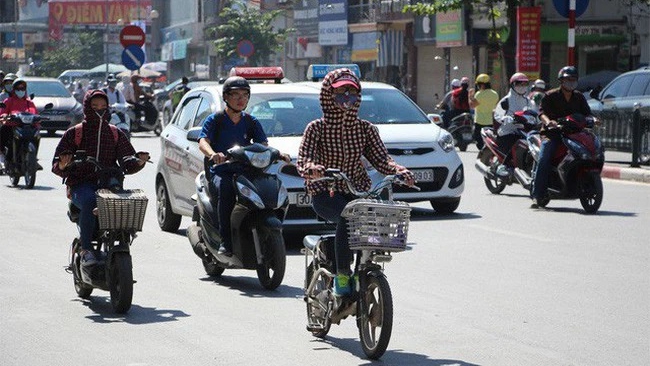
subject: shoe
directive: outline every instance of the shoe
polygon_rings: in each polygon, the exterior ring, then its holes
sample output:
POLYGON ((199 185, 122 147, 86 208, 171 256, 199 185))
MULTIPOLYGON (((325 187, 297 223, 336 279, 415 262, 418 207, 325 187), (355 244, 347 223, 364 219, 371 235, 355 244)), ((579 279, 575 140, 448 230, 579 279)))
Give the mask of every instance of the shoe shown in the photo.
POLYGON ((351 291, 350 284, 353 281, 349 275, 341 274, 337 274, 334 280, 334 288, 333 292, 335 296, 345 296, 350 295, 351 291))
POLYGON ((5 158, 4 154, 0 153, 0 175, 3 174, 4 174, 5 168, 5 158))
POLYGON ((501 164, 502 165, 499 165, 496 171, 496 174, 501 177, 508 177, 511 173, 511 171, 509 167, 505 165, 501 164))
POLYGON ((81 253, 81 265, 85 267, 92 266, 96 265, 98 262, 93 252, 88 250, 83 250, 81 253))
POLYGON ((226 256, 227 257, 231 257, 233 254, 231 250, 224 247, 226 246, 222 245, 221 245, 218 252, 218 255, 226 256))
POLYGON ((539 200, 535 198, 532 199, 532 204, 530 206, 531 209, 538 209, 542 207, 539 203, 539 200))

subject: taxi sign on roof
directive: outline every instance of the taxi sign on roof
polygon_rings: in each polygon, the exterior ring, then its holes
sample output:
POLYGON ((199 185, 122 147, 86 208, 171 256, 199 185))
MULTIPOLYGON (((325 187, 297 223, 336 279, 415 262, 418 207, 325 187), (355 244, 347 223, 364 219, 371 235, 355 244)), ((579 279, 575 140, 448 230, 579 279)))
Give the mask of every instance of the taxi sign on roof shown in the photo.
POLYGON ((230 71, 230 76, 240 76, 246 79, 251 80, 280 80, 284 77, 284 73, 282 67, 233 67, 230 71))
POLYGON ((313 64, 309 66, 307 72, 307 80, 317 81, 323 79, 330 71, 341 68, 347 68, 351 70, 358 78, 361 78, 360 67, 356 64, 313 64))

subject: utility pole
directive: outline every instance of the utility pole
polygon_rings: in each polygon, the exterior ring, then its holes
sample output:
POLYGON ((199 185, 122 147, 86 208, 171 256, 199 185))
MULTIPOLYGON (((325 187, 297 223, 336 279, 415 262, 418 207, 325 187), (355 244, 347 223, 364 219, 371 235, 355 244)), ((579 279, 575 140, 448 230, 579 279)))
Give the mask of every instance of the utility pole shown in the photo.
POLYGON ((15 1, 14 12, 14 44, 15 52, 14 56, 15 66, 15 72, 18 72, 19 67, 18 58, 18 29, 17 25, 19 14, 19 10, 18 12, 19 5, 18 0, 15 1))

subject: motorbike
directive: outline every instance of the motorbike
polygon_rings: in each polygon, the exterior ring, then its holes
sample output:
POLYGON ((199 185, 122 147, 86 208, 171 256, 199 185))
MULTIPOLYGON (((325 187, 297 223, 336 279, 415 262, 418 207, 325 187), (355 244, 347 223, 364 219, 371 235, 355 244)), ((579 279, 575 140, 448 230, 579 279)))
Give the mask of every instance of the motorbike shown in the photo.
POLYGON ((603 199, 603 188, 601 173, 604 163, 604 148, 599 138, 592 130, 597 121, 594 117, 576 113, 557 120, 558 127, 535 133, 530 133, 527 139, 534 161, 533 171, 535 171, 540 156, 541 140, 541 135, 559 135, 562 141, 552 158, 548 184, 548 196, 538 201, 539 206, 544 207, 553 199, 579 199, 584 210, 588 213, 594 213, 598 211, 603 199))
MULTIPOLYGON (((227 269, 255 269, 260 283, 264 288, 271 290, 277 288, 283 280, 286 263, 286 252, 282 232, 282 223, 286 215, 289 203, 287 190, 276 175, 265 173, 266 168, 282 158, 280 152, 273 148, 256 143, 245 147, 236 146, 227 151, 229 161, 223 164, 239 164, 244 167, 243 173, 234 177, 237 201, 230 218, 232 237, 232 255, 228 256, 218 253, 222 240, 219 231, 217 205, 219 195, 218 188, 212 185, 205 171, 198 174, 195 180, 196 194, 192 197, 196 202, 192 218, 193 223, 187 230, 187 235, 194 252, 202 261, 206 273, 211 276, 218 277, 227 269)), ((206 169, 209 162, 206 158, 206 169)))
MULTIPOLYGON (((110 299, 113 310, 117 313, 126 313, 131 308, 134 283, 130 247, 137 235, 142 229, 148 198, 141 189, 129 190, 123 189, 124 172, 121 167, 103 168, 94 157, 86 156, 85 151, 77 150, 70 168, 74 169, 75 165, 87 163, 95 165, 99 176, 97 195, 97 222, 92 244, 99 263, 89 267, 81 265, 81 243, 79 235, 71 242, 69 257, 69 265, 65 268, 67 272, 72 274, 75 291, 80 298, 88 299, 95 288, 110 292, 110 299)), ((68 209, 68 216, 71 222, 78 224, 80 209, 69 200, 68 209)), ((127 159, 139 159, 134 156, 127 159)))
POLYGON ((517 133, 520 138, 510 149, 511 165, 514 173, 505 177, 497 175, 497 170, 504 162, 506 153, 499 148, 497 141, 497 128, 485 127, 481 129, 481 136, 484 142, 484 146, 479 152, 475 164, 476 169, 483 175, 485 184, 488 190, 494 194, 498 194, 502 192, 506 186, 518 183, 523 186, 526 190, 530 190, 530 184, 533 170, 534 160, 529 148, 526 137, 529 133, 538 129, 539 125, 538 113, 530 109, 523 111, 516 111, 512 117, 514 126, 517 128, 517 133))
POLYGON ((162 125, 159 119, 159 113, 151 97, 141 95, 138 104, 141 106, 141 110, 134 114, 134 118, 131 122, 131 132, 153 131, 158 137, 162 131, 162 125))
POLYGON ((328 181, 331 190, 336 181, 345 181, 350 191, 359 198, 348 203, 341 215, 348 219, 349 245, 355 256, 354 279, 358 277, 355 288, 350 296, 340 297, 334 295, 333 288, 335 273, 335 235, 307 235, 303 241, 305 258, 306 274, 304 286, 304 297, 307 313, 307 331, 317 338, 324 338, 328 333, 332 324, 340 324, 341 320, 355 315, 362 348, 367 357, 371 359, 379 359, 385 352, 391 337, 394 311, 390 286, 383 270, 384 264, 392 261, 392 253, 405 250, 410 216, 410 207, 407 203, 393 201, 393 184, 404 184, 400 176, 392 175, 387 176, 368 192, 360 192, 355 189, 348 177, 337 169, 328 169, 323 178, 317 179, 328 181))
MULTIPOLYGON (((50 119, 49 118, 26 112, 21 112, 9 116, 4 126, 12 128, 12 136, 9 149, 12 151, 11 158, 5 162, 5 172, 9 177, 12 185, 17 186, 21 177, 24 177, 25 183, 25 188, 30 189, 34 187, 36 179, 36 171, 44 169, 38 163, 38 151, 40 140, 40 122, 50 119)), ((48 103, 44 109, 51 109, 54 104, 48 103)), ((0 103, 0 108, 6 108, 5 103, 0 103)))
POLYGON ((111 116, 110 123, 114 125, 124 132, 130 140, 131 123, 133 115, 132 108, 130 104, 126 103, 115 103, 110 106, 111 116))
POLYGON ((456 145, 460 151, 466 151, 469 144, 473 142, 473 133, 474 121, 473 116, 469 113, 461 113, 461 114, 451 119, 447 130, 452 136, 456 145))

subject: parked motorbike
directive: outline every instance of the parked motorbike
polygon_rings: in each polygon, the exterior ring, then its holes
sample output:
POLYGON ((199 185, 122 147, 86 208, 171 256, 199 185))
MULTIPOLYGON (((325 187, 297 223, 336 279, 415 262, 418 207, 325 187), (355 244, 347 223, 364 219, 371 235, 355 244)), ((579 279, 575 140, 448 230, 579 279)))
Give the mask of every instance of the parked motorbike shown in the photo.
MULTIPOLYGON (((21 177, 24 177, 25 183, 25 188, 30 189, 34 187, 36 179, 36 171, 44 169, 38 163, 38 151, 40 140, 40 122, 50 118, 26 112, 21 112, 16 114, 10 115, 4 125, 12 128, 12 137, 10 142, 11 156, 5 163, 5 172, 9 177, 12 185, 17 186, 21 177)), ((48 103, 44 109, 51 109, 54 104, 48 103)), ((0 108, 6 108, 5 103, 0 103, 0 108)), ((9 155, 6 150, 5 156, 9 155)))
POLYGON ((151 98, 141 94, 139 102, 141 109, 135 114, 135 118, 131 122, 131 132, 153 131, 158 137, 162 131, 162 126, 159 120, 159 113, 151 98))
POLYGON ((539 121, 537 112, 530 110, 518 111, 512 116, 514 125, 518 130, 517 132, 520 138, 512 147, 510 151, 511 159, 511 167, 514 173, 505 177, 497 175, 497 170, 504 162, 506 153, 499 148, 497 141, 497 133, 495 128, 489 127, 485 127, 481 129, 481 136, 484 142, 484 146, 478 154, 475 164, 476 169, 483 175, 485 184, 489 191, 494 194, 498 194, 502 192, 507 185, 511 185, 517 183, 522 185, 526 190, 530 190, 530 184, 533 170, 534 160, 529 148, 526 138, 527 134, 535 130, 539 127, 539 121))
POLYGON ((131 122, 133 114, 131 105, 127 103, 115 103, 110 106, 111 116, 110 123, 114 125, 124 132, 130 140, 131 122))
POLYGON ((461 114, 451 119, 450 123, 447 130, 452 136, 456 145, 460 151, 466 151, 469 144, 473 142, 473 133, 474 121, 473 116, 469 113, 461 113, 461 114))
POLYGON ((262 286, 270 290, 277 288, 283 280, 286 263, 286 252, 282 234, 282 224, 289 205, 287 190, 276 175, 265 173, 266 168, 281 158, 280 152, 273 148, 259 144, 254 144, 244 147, 234 147, 228 151, 229 164, 241 164, 244 168, 244 172, 234 178, 236 188, 237 202, 231 215, 232 255, 228 256, 218 253, 222 241, 218 226, 218 214, 216 210, 219 194, 217 187, 212 186, 205 172, 201 172, 195 180, 197 193, 192 197, 196 202, 192 219, 194 223, 187 229, 188 237, 194 251, 201 259, 206 273, 211 276, 220 276, 226 268, 242 269, 254 269, 262 286))
MULTIPOLYGON (((81 243, 79 235, 72 242, 70 252, 69 264, 66 268, 67 272, 72 274, 76 293, 82 298, 88 299, 95 288, 110 292, 111 304, 115 313, 126 313, 132 305, 133 285, 132 260, 130 252, 130 246, 137 235, 142 229, 148 199, 141 189, 129 190, 123 189, 124 171, 119 167, 106 168, 101 166, 94 157, 86 156, 85 151, 78 150, 75 154, 71 169, 80 164, 93 164, 97 169, 99 177, 98 186, 101 188, 96 191, 97 201, 97 223, 92 244, 99 262, 93 266, 81 266, 81 243)), ((68 216, 71 221, 78 224, 80 210, 70 201, 68 207, 68 216)), ((134 156, 127 159, 138 159, 134 156)))
POLYGON ((410 217, 410 208, 406 203, 393 201, 392 184, 404 184, 400 176, 388 175, 369 192, 360 192, 355 189, 346 175, 337 169, 328 169, 323 180, 328 181, 332 188, 336 181, 345 181, 350 191, 359 198, 348 203, 342 214, 348 220, 349 245, 355 256, 354 277, 358 276, 358 283, 350 296, 338 297, 333 294, 333 280, 335 276, 335 250, 334 235, 308 235, 303 239, 305 257, 306 275, 304 286, 307 312, 307 330, 315 337, 324 338, 328 333, 332 324, 340 324, 341 320, 355 315, 362 348, 368 358, 377 359, 384 355, 391 337, 394 311, 390 286, 383 271, 383 264, 392 261, 392 252, 405 251, 410 217), (380 200, 386 196, 386 201, 380 200))
POLYGON ((595 213, 600 207, 603 197, 603 188, 601 174, 604 163, 604 149, 597 135, 591 131, 597 120, 592 116, 586 117, 580 114, 573 114, 557 120, 559 127, 536 133, 531 133, 528 137, 528 143, 534 159, 533 172, 538 162, 541 145, 541 135, 560 134, 562 142, 552 158, 552 168, 550 172, 548 184, 548 197, 537 201, 540 206, 545 207, 553 199, 579 199, 584 210, 588 213, 595 213))

